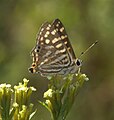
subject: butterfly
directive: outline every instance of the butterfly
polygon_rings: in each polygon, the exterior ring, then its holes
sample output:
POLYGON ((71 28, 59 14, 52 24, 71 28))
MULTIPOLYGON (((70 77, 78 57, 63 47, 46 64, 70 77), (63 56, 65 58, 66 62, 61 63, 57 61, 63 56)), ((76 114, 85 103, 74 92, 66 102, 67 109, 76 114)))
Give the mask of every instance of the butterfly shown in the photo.
POLYGON ((81 64, 81 60, 80 60, 77 58, 76 57, 70 42, 68 38, 68 36, 66 32, 65 28, 62 23, 59 19, 55 19, 52 23, 45 22, 41 27, 38 33, 36 40, 36 44, 34 48, 32 49, 31 54, 33 61, 32 65, 29 69, 30 72, 33 73, 39 73, 43 76, 58 75, 66 75, 71 73, 72 74, 76 73, 79 68, 80 68, 81 64))

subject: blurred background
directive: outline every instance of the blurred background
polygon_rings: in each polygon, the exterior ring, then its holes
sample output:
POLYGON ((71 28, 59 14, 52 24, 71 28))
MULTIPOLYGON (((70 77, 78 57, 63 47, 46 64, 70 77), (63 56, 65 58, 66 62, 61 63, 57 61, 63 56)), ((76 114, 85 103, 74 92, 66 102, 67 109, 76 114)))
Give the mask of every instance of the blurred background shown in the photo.
POLYGON ((0 84, 5 82, 13 85, 17 84, 22 81, 23 78, 26 78, 30 80, 29 85, 37 88, 37 92, 33 93, 32 101, 38 109, 37 114, 35 115, 33 120, 50 120, 50 116, 47 110, 37 103, 37 99, 42 100, 43 94, 47 89, 48 80, 42 77, 38 74, 32 74, 28 72, 28 67, 30 67, 32 60, 29 54, 31 50, 35 44, 36 35, 42 23, 46 21, 52 22, 55 18, 59 18, 63 23, 69 36, 72 45, 77 57, 81 54, 80 53, 97 40, 100 42, 86 54, 82 57, 83 63, 82 70, 81 68, 82 73, 87 74, 90 80, 84 84, 80 92, 75 101, 74 105, 67 118, 67 120, 114 120, 114 52, 114 4, 113 0, 59 0, 5 0, 0 0, 0 84))

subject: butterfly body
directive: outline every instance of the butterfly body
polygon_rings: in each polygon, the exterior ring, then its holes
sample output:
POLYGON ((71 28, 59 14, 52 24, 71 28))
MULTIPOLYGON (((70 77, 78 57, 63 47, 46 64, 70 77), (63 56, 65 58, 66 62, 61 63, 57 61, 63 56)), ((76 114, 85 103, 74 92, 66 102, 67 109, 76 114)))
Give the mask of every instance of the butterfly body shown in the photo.
POLYGON ((42 74, 40 75, 46 76, 58 74, 61 75, 66 75, 70 73, 76 73, 76 72, 81 65, 81 64, 80 60, 76 59, 75 55, 69 40, 68 37, 68 36, 63 25, 59 19, 55 19, 53 23, 51 24, 47 22, 46 22, 42 25, 40 30, 37 36, 36 41, 36 45, 31 52, 33 58, 33 62, 31 68, 30 66, 29 71, 33 73, 37 73, 38 72, 42 74))

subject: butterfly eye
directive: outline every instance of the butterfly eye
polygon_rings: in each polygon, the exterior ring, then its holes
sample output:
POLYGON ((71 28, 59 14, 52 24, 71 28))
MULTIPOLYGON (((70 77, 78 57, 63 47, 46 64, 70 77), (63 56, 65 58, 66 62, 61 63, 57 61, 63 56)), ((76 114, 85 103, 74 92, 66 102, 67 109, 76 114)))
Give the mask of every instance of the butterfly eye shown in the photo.
POLYGON ((76 63, 77 66, 81 66, 81 61, 79 60, 77 60, 76 63))

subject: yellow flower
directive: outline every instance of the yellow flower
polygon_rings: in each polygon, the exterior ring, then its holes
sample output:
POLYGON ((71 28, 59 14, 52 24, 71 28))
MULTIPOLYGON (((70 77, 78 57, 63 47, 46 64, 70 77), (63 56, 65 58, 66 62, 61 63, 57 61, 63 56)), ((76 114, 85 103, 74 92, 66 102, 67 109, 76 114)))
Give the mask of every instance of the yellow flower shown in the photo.
POLYGON ((50 97, 51 99, 53 92, 53 91, 54 90, 50 89, 44 93, 44 98, 46 98, 50 97))

